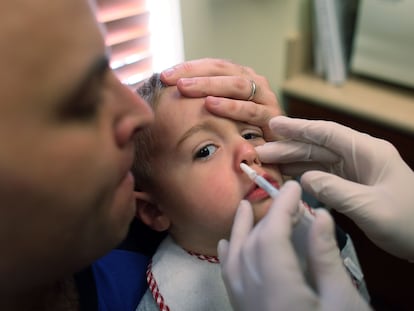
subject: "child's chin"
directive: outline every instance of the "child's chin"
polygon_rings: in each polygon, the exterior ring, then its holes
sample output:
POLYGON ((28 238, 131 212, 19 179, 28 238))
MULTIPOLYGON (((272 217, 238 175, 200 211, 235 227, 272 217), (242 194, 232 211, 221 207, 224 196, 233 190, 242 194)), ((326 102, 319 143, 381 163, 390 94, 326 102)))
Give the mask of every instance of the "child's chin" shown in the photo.
POLYGON ((271 200, 267 200, 264 202, 258 203, 254 205, 253 206, 255 221, 255 223, 259 222, 267 213, 270 208, 272 202, 271 200))

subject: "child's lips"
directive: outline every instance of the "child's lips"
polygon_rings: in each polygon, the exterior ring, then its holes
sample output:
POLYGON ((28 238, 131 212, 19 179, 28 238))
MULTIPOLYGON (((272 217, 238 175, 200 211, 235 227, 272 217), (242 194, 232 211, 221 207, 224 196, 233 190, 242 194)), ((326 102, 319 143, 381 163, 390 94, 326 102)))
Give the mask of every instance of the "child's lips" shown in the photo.
MULTIPOLYGON (((251 188, 248 192, 244 199, 245 199, 252 203, 262 200, 269 197, 268 193, 261 188, 255 184, 253 184, 251 188)), ((279 183, 268 176, 264 176, 268 182, 272 184, 275 188, 279 189, 280 187, 279 183)))

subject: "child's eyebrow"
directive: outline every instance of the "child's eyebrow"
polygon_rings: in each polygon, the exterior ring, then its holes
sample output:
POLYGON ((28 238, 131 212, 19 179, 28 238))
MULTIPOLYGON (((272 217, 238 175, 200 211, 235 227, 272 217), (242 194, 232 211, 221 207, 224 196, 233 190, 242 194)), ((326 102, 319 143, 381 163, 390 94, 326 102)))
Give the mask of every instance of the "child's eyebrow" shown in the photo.
POLYGON ((217 129, 216 128, 211 122, 207 121, 200 123, 188 129, 180 138, 177 143, 177 147, 185 141, 185 140, 199 132, 204 131, 214 131, 217 129))

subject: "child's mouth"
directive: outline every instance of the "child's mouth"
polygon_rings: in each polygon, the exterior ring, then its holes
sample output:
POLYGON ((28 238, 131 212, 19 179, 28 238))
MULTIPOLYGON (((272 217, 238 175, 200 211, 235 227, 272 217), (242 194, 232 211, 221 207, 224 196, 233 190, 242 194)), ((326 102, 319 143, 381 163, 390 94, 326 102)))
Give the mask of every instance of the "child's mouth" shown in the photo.
MULTIPOLYGON (((260 201, 264 199, 269 198, 269 194, 261 188, 259 187, 255 184, 253 184, 251 189, 250 189, 245 197, 245 199, 251 202, 252 203, 260 201)), ((275 188, 279 189, 280 187, 279 183, 268 176, 264 176, 269 183, 271 183, 275 188)))

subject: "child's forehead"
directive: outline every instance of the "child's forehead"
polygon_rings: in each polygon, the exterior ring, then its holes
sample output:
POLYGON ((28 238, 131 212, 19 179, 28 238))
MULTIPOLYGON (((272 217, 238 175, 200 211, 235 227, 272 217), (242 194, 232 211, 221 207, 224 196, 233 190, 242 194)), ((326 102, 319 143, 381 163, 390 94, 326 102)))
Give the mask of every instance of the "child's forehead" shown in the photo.
MULTIPOLYGON (((219 123, 230 123, 240 127, 248 126, 248 123, 218 116, 208 111, 205 107, 205 97, 197 98, 193 98, 182 96, 175 85, 164 89, 159 98, 159 100, 155 114, 155 122, 160 124, 166 130, 170 131, 171 129, 184 128, 189 128, 198 124, 203 123, 207 120, 219 123)), ((249 126, 253 127, 255 126, 251 125, 249 126)))
POLYGON ((154 114, 161 116, 167 116, 174 119, 192 118, 190 119, 198 118, 209 112, 204 107, 205 98, 192 98, 183 96, 178 90, 176 86, 172 86, 164 89, 161 93, 158 100, 157 108, 154 114))
POLYGON ((207 133, 205 132, 220 134, 224 132, 232 133, 234 131, 228 131, 232 128, 236 130, 240 128, 251 128, 255 127, 244 122, 218 116, 211 113, 205 108, 205 98, 190 98, 182 96, 176 87, 166 87, 163 91, 160 97, 155 114, 155 119, 154 124, 159 143, 163 144, 163 147, 168 149, 179 144, 178 142, 184 137, 192 136, 196 133, 207 133), (186 134, 191 133, 191 135, 186 134))
POLYGON ((204 98, 190 98, 182 96, 176 87, 166 87, 161 93, 154 112, 155 118, 152 127, 155 131, 155 135, 159 138, 158 141, 169 144, 175 140, 190 127, 203 121, 208 115, 213 116, 204 108, 204 98))

